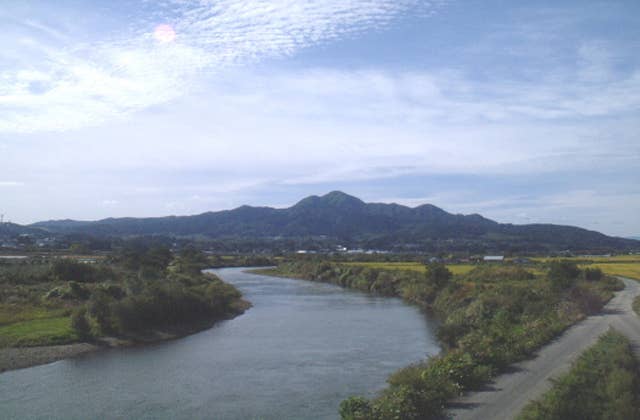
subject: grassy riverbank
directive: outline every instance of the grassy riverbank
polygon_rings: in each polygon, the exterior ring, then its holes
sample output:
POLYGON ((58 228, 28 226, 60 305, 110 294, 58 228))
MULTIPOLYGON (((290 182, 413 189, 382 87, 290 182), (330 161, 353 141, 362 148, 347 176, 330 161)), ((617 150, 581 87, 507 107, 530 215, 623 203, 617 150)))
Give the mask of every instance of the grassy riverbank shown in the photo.
POLYGON ((553 388, 537 401, 531 402, 519 416, 517 420, 552 420, 591 419, 595 420, 606 419, 640 419, 640 364, 634 355, 629 339, 612 329, 600 338, 596 344, 581 355, 568 373, 555 380, 553 388))
POLYGON ((599 270, 580 270, 574 264, 565 262, 550 262, 545 268, 545 274, 536 275, 518 266, 479 266, 464 274, 453 275, 444 265, 432 264, 423 273, 416 270, 388 270, 310 260, 300 260, 279 265, 278 269, 262 272, 331 283, 372 293, 400 297, 434 312, 443 321, 437 334, 445 349, 441 355, 398 371, 389 378, 389 387, 371 401, 357 397, 344 401, 341 407, 342 417, 348 419, 426 419, 440 416, 448 400, 467 390, 477 388, 515 362, 531 356, 533 352, 575 322, 599 310, 622 285, 616 280, 605 277, 599 270))
MULTIPOLYGON (((229 318, 243 312, 250 305, 243 300, 238 290, 211 274, 201 273, 209 262, 201 253, 190 249, 179 255, 172 255, 166 248, 126 248, 101 262, 90 264, 81 263, 70 259, 57 258, 52 260, 38 259, 0 263, 0 349, 20 347, 52 346, 85 342, 100 344, 150 342, 181 336, 207 328, 217 321, 229 318)), ((55 354, 67 354, 56 347, 55 354)))

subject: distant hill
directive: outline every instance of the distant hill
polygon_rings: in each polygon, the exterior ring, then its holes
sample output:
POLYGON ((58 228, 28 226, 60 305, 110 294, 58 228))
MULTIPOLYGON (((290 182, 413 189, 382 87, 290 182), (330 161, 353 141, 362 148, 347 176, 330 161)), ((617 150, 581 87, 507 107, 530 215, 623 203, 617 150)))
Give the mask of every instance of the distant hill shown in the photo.
POLYGON ((5 237, 12 237, 25 234, 35 236, 42 236, 48 233, 45 229, 34 227, 20 225, 18 224, 5 222, 0 224, 0 238, 5 237))
POLYGON ((112 218, 91 222, 81 222, 69 220, 39 222, 30 226, 56 233, 82 233, 94 235, 120 236, 125 235, 161 235, 180 236, 199 235, 211 238, 240 237, 244 238, 305 237, 332 238, 373 248, 388 249, 399 244, 422 249, 440 248, 457 249, 489 249, 516 250, 564 249, 579 250, 610 249, 624 250, 640 248, 640 241, 613 237, 576 227, 547 224, 514 225, 498 223, 476 214, 466 215, 449 213, 435 206, 427 204, 412 208, 397 204, 367 203, 337 190, 323 196, 309 196, 291 207, 283 209, 244 206, 231 210, 211 212, 190 216, 176 216, 149 218, 112 218))

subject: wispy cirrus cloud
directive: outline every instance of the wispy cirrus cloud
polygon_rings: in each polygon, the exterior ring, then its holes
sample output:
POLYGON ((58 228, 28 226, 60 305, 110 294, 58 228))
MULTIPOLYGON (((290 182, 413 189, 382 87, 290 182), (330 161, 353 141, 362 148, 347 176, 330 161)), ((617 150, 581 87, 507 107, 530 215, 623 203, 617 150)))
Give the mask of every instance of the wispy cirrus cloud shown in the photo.
MULTIPOLYGON (((320 2, 295 0, 265 1, 226 0, 217 2, 182 0, 176 0, 159 4, 140 1, 141 11, 133 15, 129 24, 91 42, 78 42, 59 29, 30 18, 20 22, 21 29, 4 47, 9 49, 0 69, 0 132, 30 132, 74 129, 103 123, 152 106, 166 103, 189 92, 197 83, 201 74, 214 72, 232 65, 292 54, 300 49, 333 39, 352 36, 366 30, 381 28, 410 8, 422 13, 431 13, 441 2, 426 3, 415 0, 328 0, 320 2), (158 24, 169 25, 175 32, 175 38, 159 39, 152 33, 158 24)), ((114 6, 113 13, 123 13, 114 6)))

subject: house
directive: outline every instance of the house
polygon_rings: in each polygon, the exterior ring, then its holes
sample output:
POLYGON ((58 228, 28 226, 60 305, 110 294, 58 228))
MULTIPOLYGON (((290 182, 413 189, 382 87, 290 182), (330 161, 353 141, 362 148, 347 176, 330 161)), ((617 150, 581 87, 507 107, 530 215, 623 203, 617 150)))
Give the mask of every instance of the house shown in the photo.
POLYGON ((490 255, 488 256, 484 256, 483 259, 484 262, 503 262, 504 260, 504 256, 494 256, 490 255))

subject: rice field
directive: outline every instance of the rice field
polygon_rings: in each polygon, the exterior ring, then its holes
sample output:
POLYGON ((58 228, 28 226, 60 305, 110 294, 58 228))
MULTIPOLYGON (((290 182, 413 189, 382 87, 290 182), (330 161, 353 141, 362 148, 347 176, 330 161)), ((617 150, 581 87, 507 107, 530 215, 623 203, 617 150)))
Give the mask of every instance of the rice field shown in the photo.
MULTIPOLYGON (((341 263, 345 265, 356 266, 387 270, 400 270, 407 271, 426 272, 426 268, 424 264, 416 262, 349 262, 347 263, 341 263)), ((476 266, 472 264, 451 264, 446 267, 454 274, 466 274, 476 266)))
POLYGON ((626 277, 635 279, 640 281, 640 262, 633 262, 627 263, 622 262, 618 263, 597 263, 585 265, 581 267, 597 267, 601 269, 605 274, 610 275, 614 275, 626 277))
MULTIPOLYGON (((607 258, 601 256, 599 259, 593 258, 588 258, 595 263, 585 264, 580 264, 580 268, 591 267, 599 267, 606 275, 616 275, 640 280, 640 259, 638 255, 626 255, 607 258)), ((417 262, 345 262, 344 265, 356 266, 387 270, 399 270, 421 272, 426 272, 425 264, 417 262)), ((471 264, 448 264, 447 268, 455 275, 465 274, 471 271, 477 265, 471 264)), ((532 265, 523 267, 539 276, 544 273, 544 266, 532 265)), ((552 260, 549 258, 541 258, 532 259, 539 262, 552 260)))
POLYGON ((552 260, 577 260, 584 261, 586 260, 601 263, 628 263, 633 262, 640 263, 640 254, 627 254, 623 255, 601 256, 587 256, 565 257, 532 257, 528 259, 537 262, 546 262, 552 260))

